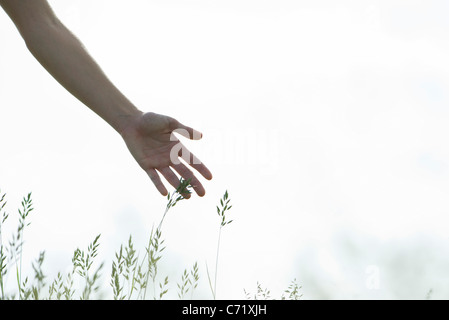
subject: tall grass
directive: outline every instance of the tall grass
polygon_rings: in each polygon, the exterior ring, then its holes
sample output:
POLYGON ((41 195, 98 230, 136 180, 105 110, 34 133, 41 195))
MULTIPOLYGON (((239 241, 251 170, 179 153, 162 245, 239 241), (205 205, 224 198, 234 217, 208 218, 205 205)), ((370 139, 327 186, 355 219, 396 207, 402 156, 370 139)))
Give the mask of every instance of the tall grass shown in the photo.
MULTIPOLYGON (((158 275, 158 265, 165 247, 162 237, 162 227, 166 214, 180 201, 185 198, 181 195, 191 194, 189 181, 185 180, 181 180, 178 188, 172 193, 167 196, 168 201, 163 215, 156 229, 152 228, 147 246, 143 256, 140 260, 134 247, 131 234, 126 247, 121 246, 119 251, 115 255, 116 258, 112 265, 111 281, 110 284, 113 290, 113 295, 115 300, 132 299, 146 299, 149 286, 151 285, 153 299, 162 299, 168 291, 168 286, 169 280, 167 275, 161 281, 157 281, 158 275)), ((181 293, 177 294, 183 297, 187 289, 187 285, 180 287, 181 293)))
MULTIPOLYGON (((6 247, 3 243, 2 227, 9 216, 4 209, 7 201, 5 200, 6 194, 2 194, 0 201, 0 212, 2 217, 0 225, 0 285, 3 300, 5 296, 4 284, 6 275, 10 266, 14 264, 19 298, 22 299, 29 297, 33 291, 25 289, 28 281, 28 276, 23 281, 22 276, 22 264, 24 231, 30 224, 27 219, 33 208, 32 204, 31 193, 30 193, 21 201, 22 208, 18 209, 19 219, 18 228, 15 234, 13 234, 11 239, 9 242, 9 247, 6 247), (7 257, 9 255, 10 259, 7 262, 7 257)), ((39 258, 43 260, 43 256, 39 258)))
POLYGON ((219 228, 217 248, 216 255, 215 272, 214 281, 214 285, 212 286, 209 270, 206 263, 207 274, 211 291, 214 299, 216 299, 217 289, 217 283, 218 265, 221 236, 222 228, 231 223, 234 220, 227 220, 226 216, 226 212, 230 210, 233 206, 229 204, 230 200, 228 197, 228 191, 226 190, 224 195, 222 199, 220 199, 220 206, 221 207, 217 206, 217 213, 220 218, 220 223, 219 228))
MULTIPOLYGON (((38 258, 32 263, 33 277, 22 277, 22 271, 23 241, 26 228, 30 225, 29 216, 33 209, 31 193, 24 197, 21 203, 21 207, 18 211, 19 221, 17 229, 6 246, 3 241, 2 227, 10 215, 6 213, 6 194, 0 193, 0 281, 1 299, 18 299, 22 300, 33 299, 71 300, 76 299, 98 299, 98 294, 104 282, 100 282, 105 264, 95 261, 98 254, 101 235, 97 235, 84 251, 78 248, 73 253, 71 270, 63 275, 60 271, 52 281, 47 282, 47 278, 42 269, 45 258, 45 251, 40 252, 38 258), (12 292, 7 292, 6 283, 9 276, 14 276, 16 284, 16 290, 12 292)), ((171 209, 184 199, 183 195, 192 193, 189 181, 181 179, 178 188, 167 196, 167 204, 164 212, 157 226, 153 225, 143 255, 137 251, 131 234, 126 243, 121 245, 117 251, 112 262, 109 284, 114 300, 149 299, 163 299, 167 294, 169 290, 173 290, 172 281, 168 276, 162 273, 159 267, 165 247, 162 232, 163 223, 166 216, 171 209)), ((232 207, 227 190, 220 201, 217 211, 219 218, 218 238, 213 281, 206 263, 206 269, 212 298, 217 299, 217 282, 221 236, 223 228, 233 222, 227 218, 227 214, 232 207)), ((181 299, 193 299, 200 280, 199 264, 195 262, 192 266, 185 268, 176 283, 177 297, 181 299)), ((294 281, 282 295, 281 299, 297 299, 301 297, 298 284, 294 281)), ((257 290, 254 295, 244 291, 247 298, 252 299, 270 298, 269 291, 262 289, 258 282, 257 290)))

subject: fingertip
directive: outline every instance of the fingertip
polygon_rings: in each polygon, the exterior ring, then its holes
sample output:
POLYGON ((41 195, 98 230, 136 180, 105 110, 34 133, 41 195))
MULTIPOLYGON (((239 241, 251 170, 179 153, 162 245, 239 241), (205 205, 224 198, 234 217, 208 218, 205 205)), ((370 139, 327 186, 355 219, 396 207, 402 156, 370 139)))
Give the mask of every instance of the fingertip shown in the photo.
POLYGON ((203 173, 202 171, 201 173, 205 179, 210 180, 212 180, 213 176, 211 172, 210 171, 206 169, 203 173))
POLYGON ((193 128, 193 133, 191 139, 194 140, 199 140, 203 138, 203 133, 198 131, 194 129, 193 128))
POLYGON ((203 186, 198 186, 200 187, 195 188, 195 191, 199 197, 205 197, 203 196, 207 193, 206 192, 203 186))
POLYGON ((169 194, 168 191, 162 183, 157 185, 156 186, 156 187, 162 196, 166 197, 169 194))

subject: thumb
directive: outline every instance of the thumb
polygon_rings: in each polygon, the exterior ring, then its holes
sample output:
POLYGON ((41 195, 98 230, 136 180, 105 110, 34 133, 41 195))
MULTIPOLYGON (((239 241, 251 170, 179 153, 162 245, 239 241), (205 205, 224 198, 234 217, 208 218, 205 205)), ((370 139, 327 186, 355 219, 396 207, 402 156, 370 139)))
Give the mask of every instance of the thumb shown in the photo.
POLYGON ((189 139, 194 140, 200 140, 202 137, 202 133, 190 127, 184 125, 178 122, 176 128, 172 131, 179 134, 189 139))

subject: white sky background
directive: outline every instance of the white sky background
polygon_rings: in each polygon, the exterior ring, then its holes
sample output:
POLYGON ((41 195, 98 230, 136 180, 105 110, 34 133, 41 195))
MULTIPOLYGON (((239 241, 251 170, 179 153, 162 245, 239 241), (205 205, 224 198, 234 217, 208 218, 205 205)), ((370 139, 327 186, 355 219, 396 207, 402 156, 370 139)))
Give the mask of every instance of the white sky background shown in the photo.
MULTIPOLYGON (((170 276, 172 298, 176 298, 176 283, 180 281, 183 269, 199 261, 201 279, 196 298, 210 298, 204 261, 214 270, 219 221, 215 207, 227 188, 234 205, 228 216, 235 221, 223 230, 218 277, 218 298, 244 299, 243 289, 255 293, 257 280, 278 299, 294 277, 303 287, 304 298, 424 298, 432 288, 432 298, 448 298, 449 170, 449 116, 447 87, 449 83, 448 4, 444 1, 270 1, 241 0, 211 1, 126 1, 97 0, 49 1, 62 21, 78 36, 109 77, 141 110, 167 114, 203 132, 204 140, 184 143, 211 169, 215 179, 204 182, 207 196, 179 203, 166 218, 163 232, 167 247, 162 270, 170 276)), ((32 190, 35 209, 26 236, 24 261, 35 260, 40 250, 46 250, 47 260, 44 267, 51 279, 58 271, 69 271, 73 249, 87 247, 97 234, 102 233, 99 260, 106 263, 102 278, 108 284, 113 254, 131 233, 138 248, 143 251, 151 226, 162 217, 166 202, 130 155, 117 132, 57 84, 31 56, 12 23, 3 12, 0 16, 0 189, 8 194, 9 229, 15 230, 16 212, 22 197, 32 190)), ((107 285, 103 293, 111 295, 107 285)))

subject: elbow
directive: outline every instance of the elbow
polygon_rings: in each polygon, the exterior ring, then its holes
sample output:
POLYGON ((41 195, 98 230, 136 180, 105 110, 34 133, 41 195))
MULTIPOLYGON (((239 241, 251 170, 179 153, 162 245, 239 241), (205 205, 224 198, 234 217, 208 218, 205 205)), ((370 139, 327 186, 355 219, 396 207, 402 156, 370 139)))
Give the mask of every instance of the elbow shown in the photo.
POLYGON ((0 5, 9 16, 15 25, 28 47, 33 47, 35 43, 36 38, 41 39, 45 37, 45 35, 49 30, 61 27, 61 23, 49 5, 46 0, 14 1, 16 0, 6 1, 0 0, 0 5))

